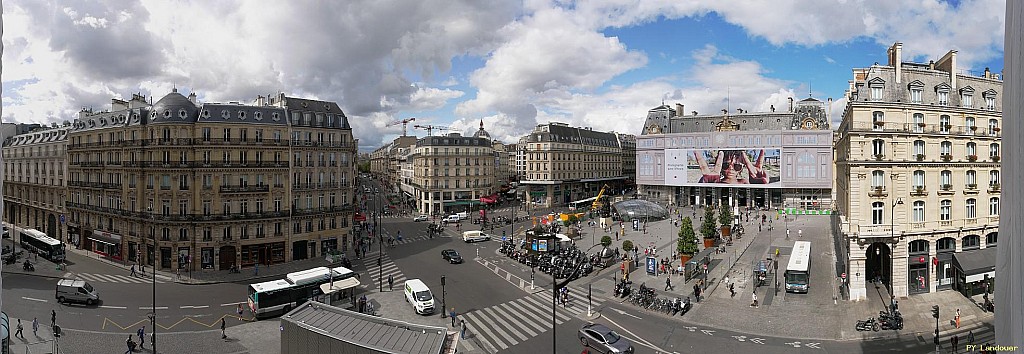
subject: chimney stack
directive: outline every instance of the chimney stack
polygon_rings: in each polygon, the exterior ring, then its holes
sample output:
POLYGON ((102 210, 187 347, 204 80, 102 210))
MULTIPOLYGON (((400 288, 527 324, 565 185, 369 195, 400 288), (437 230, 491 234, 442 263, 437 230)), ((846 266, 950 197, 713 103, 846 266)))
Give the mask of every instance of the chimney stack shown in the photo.
POLYGON ((188 99, 194 104, 196 104, 196 96, 195 92, 191 92, 188 96, 188 99))
POLYGON ((991 78, 991 73, 989 67, 986 67, 984 71, 984 78, 991 78))
POLYGON ((771 106, 770 104, 770 108, 771 112, 775 112, 775 108, 773 104, 771 106))
POLYGON ((788 97, 789 105, 789 112, 793 112, 794 110, 794 100, 792 97, 788 97))
POLYGON ((685 106, 680 103, 676 103, 675 106, 675 115, 678 116, 682 116, 685 114, 684 107, 685 106))

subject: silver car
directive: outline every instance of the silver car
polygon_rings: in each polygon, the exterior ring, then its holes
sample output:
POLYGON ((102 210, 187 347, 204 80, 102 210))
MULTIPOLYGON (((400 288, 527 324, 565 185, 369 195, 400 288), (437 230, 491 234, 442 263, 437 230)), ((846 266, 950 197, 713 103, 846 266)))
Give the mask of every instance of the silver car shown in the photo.
POLYGON ((580 328, 579 333, 580 340, 583 346, 591 348, 601 353, 634 353, 634 349, 630 342, 609 328, 601 324, 589 323, 580 328))

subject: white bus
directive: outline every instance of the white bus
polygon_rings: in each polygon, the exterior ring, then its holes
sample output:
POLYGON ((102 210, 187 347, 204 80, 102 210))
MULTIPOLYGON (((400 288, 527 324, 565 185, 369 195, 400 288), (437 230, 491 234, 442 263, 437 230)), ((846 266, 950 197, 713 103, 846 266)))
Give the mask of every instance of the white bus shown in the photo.
POLYGON ((53 262, 59 262, 63 261, 65 257, 63 244, 58 240, 48 236, 43 232, 33 229, 22 229, 19 234, 21 247, 28 249, 53 262))
POLYGON ((323 294, 321 285, 332 282, 331 274, 333 271, 333 281, 337 282, 359 276, 353 271, 343 267, 338 267, 330 269, 326 267, 319 267, 287 274, 285 279, 276 280, 253 284, 248 286, 248 305, 256 318, 265 318, 283 315, 308 300, 323 294))
POLYGON ((793 248, 785 274, 785 287, 787 292, 798 292, 807 293, 809 288, 810 270, 811 242, 806 241, 796 241, 793 248))

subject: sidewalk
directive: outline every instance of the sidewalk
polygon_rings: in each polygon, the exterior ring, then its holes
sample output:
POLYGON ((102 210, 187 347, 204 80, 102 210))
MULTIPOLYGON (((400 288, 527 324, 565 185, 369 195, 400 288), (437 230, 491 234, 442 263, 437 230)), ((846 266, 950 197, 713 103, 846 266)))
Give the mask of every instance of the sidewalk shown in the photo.
MULTIPOLYGON (((227 339, 221 339, 219 328, 196 332, 157 332, 157 348, 160 352, 175 353, 185 353, 266 354, 279 353, 281 349, 280 338, 279 320, 272 319, 231 326, 226 329, 227 339)), ((137 343, 138 337, 134 335, 135 329, 129 332, 114 333, 74 330, 64 330, 57 344, 61 352, 74 353, 121 353, 127 349, 125 342, 130 334, 137 343)), ((11 353, 24 353, 31 354, 54 353, 54 346, 52 330, 48 322, 44 325, 41 318, 38 335, 33 335, 31 328, 31 319, 22 319, 24 339, 15 337, 14 333, 18 319, 11 317, 11 353)), ((141 351, 138 347, 135 352, 153 352, 148 325, 145 346, 141 351)))

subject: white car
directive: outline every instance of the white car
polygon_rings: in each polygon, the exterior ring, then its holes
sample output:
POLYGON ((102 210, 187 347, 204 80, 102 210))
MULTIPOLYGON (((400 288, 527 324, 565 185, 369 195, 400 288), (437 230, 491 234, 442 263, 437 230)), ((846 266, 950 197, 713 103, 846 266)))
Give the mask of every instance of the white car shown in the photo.
POLYGON ((468 243, 471 242, 488 241, 491 237, 487 234, 481 231, 477 231, 467 231, 463 233, 463 240, 468 243))
POLYGON ((416 216, 413 220, 415 222, 423 221, 427 221, 429 220, 429 216, 427 215, 418 215, 420 216, 416 216))

